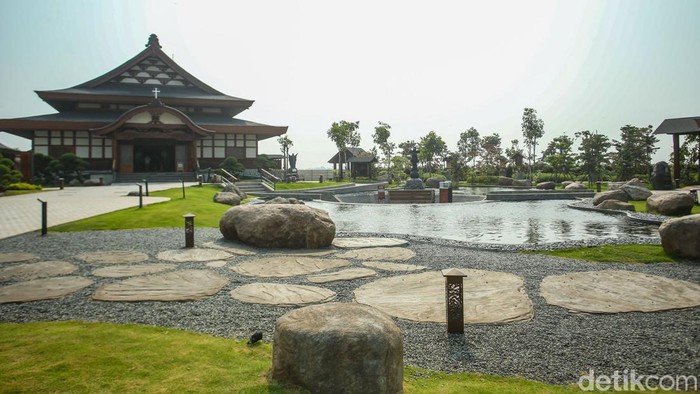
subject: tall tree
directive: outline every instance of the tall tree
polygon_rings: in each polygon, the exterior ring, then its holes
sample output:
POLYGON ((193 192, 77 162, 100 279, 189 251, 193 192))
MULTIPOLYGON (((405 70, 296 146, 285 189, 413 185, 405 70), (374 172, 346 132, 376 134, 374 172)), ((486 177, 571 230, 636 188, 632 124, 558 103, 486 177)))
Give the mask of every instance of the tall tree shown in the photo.
POLYGON ((575 156, 572 151, 573 139, 565 135, 563 135, 552 139, 543 153, 543 161, 552 166, 554 174, 555 180, 557 179, 559 175, 570 175, 575 163, 575 156))
POLYGON ((373 134, 373 139, 374 143, 378 146, 384 157, 383 158, 389 179, 391 182, 391 158, 396 145, 388 141, 390 137, 391 133, 391 127, 389 124, 379 121, 377 126, 375 126, 375 130, 373 134))
POLYGON ((536 160, 536 152, 537 140, 544 135, 544 124, 543 120, 538 118, 536 110, 532 108, 525 108, 523 113, 521 126, 525 143, 528 148, 528 153, 530 172, 530 179, 532 179, 532 170, 534 162, 532 161, 536 160))
POLYGON ((508 162, 515 171, 522 171, 523 161, 524 155, 523 150, 519 145, 519 140, 514 138, 511 142, 511 147, 505 150, 505 154, 508 160, 508 162))
POLYGON ((280 149, 283 154, 283 169, 285 174, 288 172, 289 147, 293 146, 293 142, 286 134, 279 137, 277 141, 280 145, 280 149))
MULTIPOLYGON (((681 165, 681 181, 686 184, 695 184, 697 180, 700 180, 700 139, 698 134, 690 134, 684 136, 684 140, 679 149, 679 154, 680 158, 679 162, 681 165), (693 175, 693 169, 695 169, 695 175, 693 175)), ((671 154, 671 162, 673 162, 673 154, 671 154)))
POLYGON ((501 137, 496 133, 491 134, 493 135, 485 136, 481 139, 482 160, 483 158, 482 165, 485 171, 485 172, 500 175, 500 165, 502 156, 501 137))
POLYGON ((411 153, 411 150, 418 144, 413 140, 409 140, 398 144, 398 148, 401 150, 401 155, 406 157, 410 157, 411 153))
POLYGON ((355 147, 359 146, 361 138, 358 130, 359 126, 359 121, 353 122, 349 122, 342 120, 339 122, 334 122, 327 132, 327 136, 335 143, 339 153, 339 175, 341 179, 344 178, 343 171, 343 167, 346 160, 346 154, 345 152, 348 147, 355 147))
POLYGON ((463 157, 466 162, 472 161, 472 169, 476 168, 476 158, 479 156, 481 148, 481 140, 478 130, 471 126, 467 131, 461 133, 458 143, 458 152, 463 157))
POLYGON ((628 180, 636 176, 641 176, 648 177, 651 171, 651 158, 658 148, 654 146, 659 140, 653 135, 653 130, 652 126, 642 128, 626 125, 620 129, 621 133, 620 140, 613 140, 613 146, 617 149, 613 156, 613 165, 616 171, 619 180, 628 180))
POLYGON ((575 133, 575 138, 581 138, 579 149, 578 161, 580 170, 586 174, 589 183, 602 179, 603 171, 609 164, 609 155, 608 150, 612 146, 607 136, 586 130, 575 133))
POLYGON ((435 161, 439 159, 444 159, 447 152, 447 146, 443 139, 433 131, 430 131, 425 137, 421 137, 419 144, 419 159, 425 163, 427 167, 427 171, 431 173, 433 172, 435 161))

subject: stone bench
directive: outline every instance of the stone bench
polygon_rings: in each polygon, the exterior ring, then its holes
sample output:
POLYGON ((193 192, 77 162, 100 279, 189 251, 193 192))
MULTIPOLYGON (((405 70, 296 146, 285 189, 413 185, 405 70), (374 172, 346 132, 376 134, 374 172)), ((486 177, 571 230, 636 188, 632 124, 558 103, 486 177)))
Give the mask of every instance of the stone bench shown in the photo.
POLYGON ((390 203, 433 203, 435 198, 435 192, 431 189, 425 189, 421 190, 417 189, 410 189, 408 190, 387 190, 389 204, 390 203))

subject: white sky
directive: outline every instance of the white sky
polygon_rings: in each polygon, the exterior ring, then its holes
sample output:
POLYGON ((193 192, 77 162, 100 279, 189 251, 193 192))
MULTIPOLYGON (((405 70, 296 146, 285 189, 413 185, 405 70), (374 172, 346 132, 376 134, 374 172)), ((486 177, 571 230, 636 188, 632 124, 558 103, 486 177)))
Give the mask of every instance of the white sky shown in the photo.
MULTIPOLYGON (((380 120, 392 125, 391 142, 417 141, 433 129, 451 148, 455 150, 460 133, 473 126, 483 135, 499 133, 506 148, 515 137, 522 141, 521 120, 524 107, 534 107, 546 124, 541 148, 554 137, 583 130, 597 131, 617 140, 622 125, 658 126, 664 118, 700 115, 698 87, 700 1, 364 1, 201 1, 173 0, 154 1, 0 0, 0 79, 0 119, 55 112, 32 91, 68 88, 106 73, 142 50, 150 33, 157 33, 164 51, 189 72, 223 93, 257 101, 238 117, 266 124, 289 126, 292 153, 299 153, 298 168, 323 167, 336 149, 325 133, 334 120, 360 121, 363 148, 371 149, 373 128, 380 120)), ((0 143, 28 150, 29 141, 0 132, 0 143)), ((656 160, 668 160, 672 138, 661 135, 656 160)), ((280 153, 275 138, 261 143, 260 153, 280 153)))

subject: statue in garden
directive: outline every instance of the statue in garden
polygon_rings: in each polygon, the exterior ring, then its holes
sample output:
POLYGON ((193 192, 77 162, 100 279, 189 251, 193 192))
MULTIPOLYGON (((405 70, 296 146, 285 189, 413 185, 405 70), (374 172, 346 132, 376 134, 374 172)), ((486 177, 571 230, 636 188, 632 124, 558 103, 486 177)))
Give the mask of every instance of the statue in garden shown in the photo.
POLYGON ((424 189, 424 184, 420 177, 417 166, 418 160, 418 152, 415 146, 414 146, 411 152, 411 170, 410 175, 411 179, 408 180, 405 185, 405 189, 424 189))

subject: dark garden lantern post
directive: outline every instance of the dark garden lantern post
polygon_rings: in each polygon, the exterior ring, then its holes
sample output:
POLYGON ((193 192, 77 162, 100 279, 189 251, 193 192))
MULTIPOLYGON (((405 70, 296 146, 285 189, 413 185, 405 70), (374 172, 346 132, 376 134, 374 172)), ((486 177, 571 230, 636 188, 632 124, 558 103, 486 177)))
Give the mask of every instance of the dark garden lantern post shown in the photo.
POLYGON ((459 269, 444 269, 441 274, 445 277, 445 297, 446 311, 447 329, 448 333, 464 333, 464 316, 463 293, 463 278, 468 275, 459 269))
POLYGON ((194 247, 194 219, 196 215, 189 213, 182 216, 185 218, 185 239, 186 243, 185 247, 190 248, 194 247))

